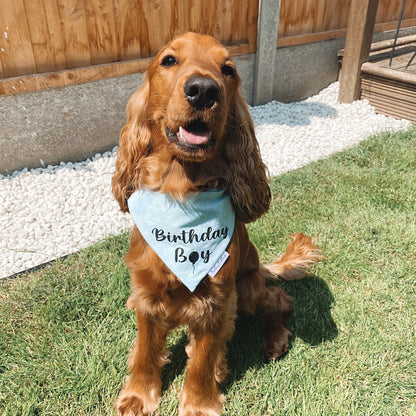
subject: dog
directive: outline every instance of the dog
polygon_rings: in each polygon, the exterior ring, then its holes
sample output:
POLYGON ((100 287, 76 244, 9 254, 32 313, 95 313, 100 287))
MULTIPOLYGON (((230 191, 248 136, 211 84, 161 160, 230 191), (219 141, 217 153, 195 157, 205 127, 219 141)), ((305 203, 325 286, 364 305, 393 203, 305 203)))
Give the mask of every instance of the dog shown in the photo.
POLYGON ((259 314, 264 322, 264 348, 267 359, 276 359, 287 350, 291 333, 284 323, 291 311, 291 297, 280 287, 265 284, 268 279, 302 279, 312 265, 324 257, 311 238, 301 233, 294 234, 284 254, 270 265, 260 265, 257 251, 249 239, 245 224, 254 221, 268 210, 271 198, 267 168, 261 158, 249 109, 240 91, 241 82, 235 64, 224 47, 210 36, 188 33, 174 39, 159 52, 148 68, 143 86, 132 95, 127 106, 128 121, 121 131, 115 171, 112 181, 113 194, 123 212, 130 211, 136 224, 132 232, 130 246, 126 259, 131 278, 131 293, 126 306, 135 311, 138 334, 128 362, 130 374, 115 404, 118 415, 149 415, 156 411, 161 394, 161 372, 168 356, 165 345, 168 334, 176 326, 187 325, 189 334, 188 356, 184 386, 180 395, 179 416, 212 416, 221 414, 224 398, 218 387, 227 373, 226 355, 227 343, 232 338, 237 314, 244 316, 259 314))

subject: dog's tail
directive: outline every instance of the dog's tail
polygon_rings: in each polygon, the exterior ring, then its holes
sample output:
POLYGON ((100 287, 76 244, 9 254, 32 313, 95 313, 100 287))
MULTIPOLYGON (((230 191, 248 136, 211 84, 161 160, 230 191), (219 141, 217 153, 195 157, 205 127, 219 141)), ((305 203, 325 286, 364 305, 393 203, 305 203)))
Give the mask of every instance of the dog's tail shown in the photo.
POLYGON ((302 279, 307 276, 307 274, 310 269, 316 262, 327 259, 322 253, 320 248, 315 245, 311 237, 299 232, 291 235, 292 240, 287 247, 286 252, 270 264, 261 266, 261 273, 268 279, 274 279, 279 278, 287 281, 302 279))

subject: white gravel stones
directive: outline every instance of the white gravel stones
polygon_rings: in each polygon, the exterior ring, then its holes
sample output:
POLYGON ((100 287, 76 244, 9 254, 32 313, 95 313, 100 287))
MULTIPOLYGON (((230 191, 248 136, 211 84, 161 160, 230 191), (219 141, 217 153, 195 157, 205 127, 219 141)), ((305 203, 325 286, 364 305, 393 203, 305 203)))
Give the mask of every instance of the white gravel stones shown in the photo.
POLYGON ((365 100, 355 102, 351 104, 339 104, 337 100, 339 87, 338 83, 334 83, 318 94, 301 102, 285 104, 276 101, 250 109, 256 125, 256 132, 260 145, 262 156, 272 175, 277 175, 290 170, 295 169, 356 144, 360 141, 375 133, 388 130, 394 131, 409 127, 411 123, 406 120, 398 120, 376 114, 373 107, 365 100))
MULTIPOLYGON (((111 192, 111 181, 115 159, 114 150, 79 163, 70 163, 30 170, 25 169, 8 176, 0 176, 0 279, 81 249, 112 234, 116 234, 132 225, 131 217, 120 212, 111 192)), ((405 129, 412 124, 406 120, 397 120, 376 114, 367 101, 358 101, 351 104, 337 104, 338 83, 334 83, 317 95, 301 102, 286 104, 275 102, 251 108, 262 155, 273 176, 297 168, 351 146, 373 134, 381 131, 405 129)))

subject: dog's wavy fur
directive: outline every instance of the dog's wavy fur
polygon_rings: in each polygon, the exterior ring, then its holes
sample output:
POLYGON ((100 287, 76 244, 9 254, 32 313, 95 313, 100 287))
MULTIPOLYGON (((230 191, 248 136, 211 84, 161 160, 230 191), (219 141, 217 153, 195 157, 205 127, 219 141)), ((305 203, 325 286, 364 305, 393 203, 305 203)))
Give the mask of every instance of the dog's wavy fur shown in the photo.
POLYGON ((265 282, 268 278, 302 279, 312 264, 324 258, 309 236, 300 233, 294 234, 286 252, 270 265, 260 265, 257 253, 247 234, 245 224, 255 220, 268 210, 271 198, 267 170, 261 158, 252 120, 246 103, 240 92, 240 79, 226 49, 209 36, 188 33, 175 39, 160 51, 148 69, 143 86, 131 98, 127 106, 128 120, 121 133, 115 173, 112 181, 113 193, 123 212, 128 211, 127 200, 134 191, 144 187, 182 199, 190 194, 218 187, 224 187, 229 191, 236 216, 235 230, 227 251, 231 255, 214 279, 207 275, 192 294, 171 272, 148 245, 136 227, 132 233, 130 247, 126 260, 131 276, 131 294, 126 306, 135 311, 138 333, 129 361, 130 374, 116 402, 117 415, 149 415, 155 411, 161 394, 161 369, 167 361, 166 338, 170 330, 178 325, 188 325, 190 342, 186 350, 188 357, 184 387, 180 397, 179 415, 184 416, 220 415, 224 399, 218 388, 225 376, 227 369, 225 358, 227 342, 232 338, 237 312, 243 315, 259 314, 265 321, 264 345, 266 357, 274 360, 287 350, 291 333, 284 324, 290 310, 291 298, 279 286, 266 287, 265 282), (196 118, 203 121, 212 133, 215 140, 209 147, 190 148, 168 140, 165 127, 174 132, 196 118), (184 94, 184 82, 196 76, 215 80, 220 92, 213 104, 196 108, 189 103, 184 94))

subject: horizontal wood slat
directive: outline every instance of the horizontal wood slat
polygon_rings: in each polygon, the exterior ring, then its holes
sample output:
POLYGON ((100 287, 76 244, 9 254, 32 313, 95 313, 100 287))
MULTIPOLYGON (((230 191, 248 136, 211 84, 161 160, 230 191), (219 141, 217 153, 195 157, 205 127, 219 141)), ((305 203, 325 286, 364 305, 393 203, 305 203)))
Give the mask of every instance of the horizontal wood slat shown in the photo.
POLYGON ((370 104, 374 106, 377 112, 397 118, 403 118, 416 123, 416 75, 412 73, 413 82, 408 83, 409 79, 404 80, 393 79, 388 76, 392 73, 384 73, 385 77, 367 73, 363 73, 361 84, 361 98, 369 100, 370 104))
MULTIPOLYGON (((119 76, 145 71, 153 58, 144 58, 144 59, 128 61, 111 64, 106 64, 74 69, 41 74, 37 74, 25 76, 0 79, 0 96, 5 95, 36 90, 76 84, 93 81, 101 79, 119 76)), ((251 52, 251 47, 248 43, 244 45, 232 45, 227 48, 231 56, 244 55, 251 52)))
POLYGON ((141 59, 143 60, 130 61, 114 64, 107 64, 75 69, 42 74, 38 74, 20 77, 16 77, 0 80, 0 95, 4 95, 41 89, 51 88, 55 87, 94 81, 101 79, 129 74, 144 71, 150 63, 151 59, 141 59))
POLYGON ((376 63, 370 62, 365 62, 361 67, 362 73, 372 75, 379 77, 383 77, 390 80, 411 84, 416 86, 416 75, 412 73, 394 70, 395 69, 386 68, 382 67, 376 63))

